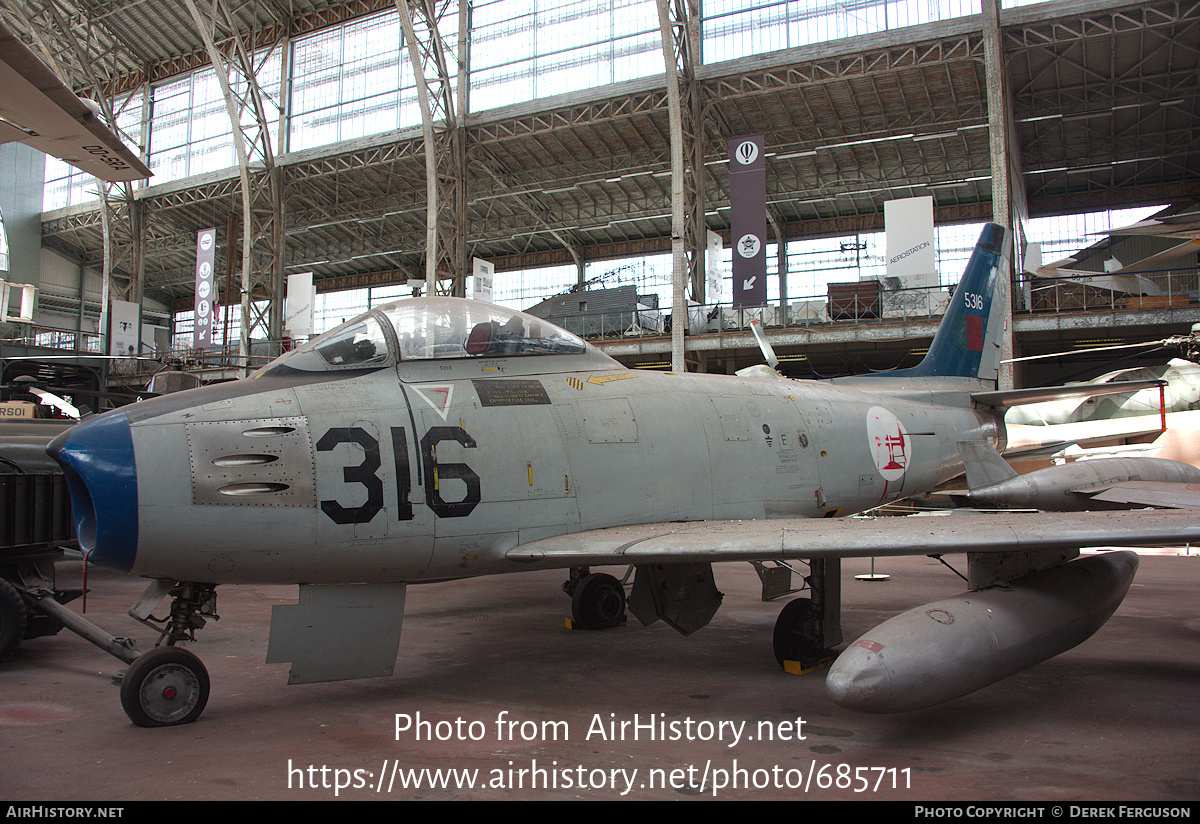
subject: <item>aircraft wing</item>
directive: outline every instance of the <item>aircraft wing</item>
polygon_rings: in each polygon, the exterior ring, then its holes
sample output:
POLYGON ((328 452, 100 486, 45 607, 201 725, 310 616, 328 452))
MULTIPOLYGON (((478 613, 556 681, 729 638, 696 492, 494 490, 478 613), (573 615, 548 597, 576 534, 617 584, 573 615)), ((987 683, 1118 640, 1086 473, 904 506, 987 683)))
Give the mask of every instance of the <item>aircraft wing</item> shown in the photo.
POLYGON ((151 172, 98 117, 94 110, 73 93, 12 31, 0 23, 0 142, 19 141, 65 161, 103 180, 112 181, 130 181, 149 177, 151 172))
POLYGON ((1142 235, 1162 237, 1200 238, 1200 211, 1190 211, 1171 215, 1161 215, 1123 227, 1108 230, 1101 234, 1118 235, 1142 235))
POLYGON ((992 513, 960 512, 936 515, 733 521, 671 522, 607 528, 557 536, 520 544, 506 552, 507 559, 543 569, 579 566, 767 560, 1008 552, 1071 549, 1089 546, 1176 546, 1200 540, 1200 525, 1190 511, 1162 511, 1055 513, 992 513))

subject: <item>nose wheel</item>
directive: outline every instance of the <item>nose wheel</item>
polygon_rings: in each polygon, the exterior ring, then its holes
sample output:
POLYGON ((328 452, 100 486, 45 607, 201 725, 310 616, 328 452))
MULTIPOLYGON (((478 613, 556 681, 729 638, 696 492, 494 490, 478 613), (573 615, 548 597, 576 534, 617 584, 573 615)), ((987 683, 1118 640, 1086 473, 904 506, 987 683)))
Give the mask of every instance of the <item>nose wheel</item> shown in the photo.
POLYGON ((200 716, 207 703, 210 685, 208 673, 198 657, 185 649, 172 646, 161 646, 142 654, 128 668, 121 682, 121 701, 126 714, 135 725, 143 727, 170 726, 192 722, 200 716))

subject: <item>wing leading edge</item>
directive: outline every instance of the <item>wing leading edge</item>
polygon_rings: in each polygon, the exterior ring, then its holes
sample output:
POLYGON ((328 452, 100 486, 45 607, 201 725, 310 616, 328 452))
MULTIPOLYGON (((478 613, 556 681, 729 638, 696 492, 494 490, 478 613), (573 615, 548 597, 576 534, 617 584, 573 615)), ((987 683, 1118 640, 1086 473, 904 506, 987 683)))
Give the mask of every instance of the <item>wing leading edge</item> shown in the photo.
POLYGON ((742 521, 714 521, 642 524, 583 531, 520 544, 506 552, 508 560, 544 568, 612 564, 677 563, 976 553, 998 553, 1069 549, 1092 546, 1174 546, 1200 541, 1200 525, 1189 511, 1136 511, 1119 513, 958 513, 928 516, 742 521))

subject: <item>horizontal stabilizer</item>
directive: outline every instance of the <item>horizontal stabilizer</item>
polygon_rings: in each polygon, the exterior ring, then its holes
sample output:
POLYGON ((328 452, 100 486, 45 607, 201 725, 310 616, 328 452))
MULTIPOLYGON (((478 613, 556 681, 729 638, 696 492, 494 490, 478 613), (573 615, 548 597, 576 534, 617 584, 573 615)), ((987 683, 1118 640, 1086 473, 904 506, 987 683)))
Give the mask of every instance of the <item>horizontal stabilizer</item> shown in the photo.
POLYGON ((1042 387, 1015 390, 978 392, 972 393, 971 397, 978 405, 1001 410, 1014 406, 1070 398, 1082 398, 1113 394, 1127 394, 1141 390, 1166 385, 1164 380, 1143 380, 1096 384, 1055 387, 1042 387))

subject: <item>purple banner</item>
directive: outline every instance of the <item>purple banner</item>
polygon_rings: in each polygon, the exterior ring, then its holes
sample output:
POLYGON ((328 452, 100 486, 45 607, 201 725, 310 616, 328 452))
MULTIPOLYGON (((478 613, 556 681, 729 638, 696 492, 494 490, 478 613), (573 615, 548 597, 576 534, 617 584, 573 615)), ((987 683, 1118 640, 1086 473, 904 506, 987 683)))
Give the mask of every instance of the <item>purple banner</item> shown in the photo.
POLYGON ((215 281, 213 272, 215 257, 215 228, 209 228, 197 232, 197 257, 195 279, 195 291, 193 347, 208 346, 212 341, 213 307, 215 300, 215 281))
POLYGON ((751 135, 733 138, 730 142, 731 242, 732 250, 733 308, 764 306, 767 298, 766 279, 765 139, 763 135, 751 135))

